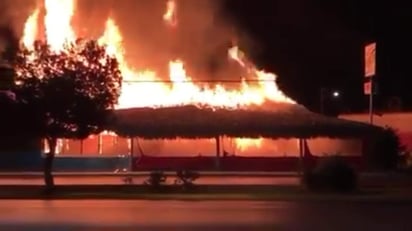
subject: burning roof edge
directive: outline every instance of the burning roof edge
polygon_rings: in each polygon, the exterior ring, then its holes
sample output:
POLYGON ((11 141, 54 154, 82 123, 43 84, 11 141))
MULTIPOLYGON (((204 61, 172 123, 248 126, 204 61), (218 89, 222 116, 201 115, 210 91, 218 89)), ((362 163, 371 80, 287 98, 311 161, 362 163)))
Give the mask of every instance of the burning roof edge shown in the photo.
POLYGON ((334 138, 358 138, 367 137, 381 131, 382 128, 365 123, 330 117, 314 113, 299 105, 281 103, 274 105, 277 110, 269 110, 261 108, 229 110, 231 109, 224 109, 201 108, 194 106, 185 106, 158 108, 141 108, 123 109, 115 111, 108 125, 108 129, 116 133, 121 136, 130 137, 139 137, 148 139, 201 138, 210 138, 221 136, 247 138, 309 138, 323 137, 334 138))

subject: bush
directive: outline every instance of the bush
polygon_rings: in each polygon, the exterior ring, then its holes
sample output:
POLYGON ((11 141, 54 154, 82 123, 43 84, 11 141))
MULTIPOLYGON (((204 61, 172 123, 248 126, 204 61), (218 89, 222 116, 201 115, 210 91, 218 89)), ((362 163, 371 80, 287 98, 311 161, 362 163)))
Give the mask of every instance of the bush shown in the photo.
POLYGON ((196 172, 191 171, 187 170, 180 170, 176 172, 176 175, 177 179, 175 180, 175 184, 178 185, 182 185, 184 189, 188 189, 193 187, 194 185, 194 181, 199 178, 199 174, 196 172))
POLYGON ((401 164, 402 156, 405 152, 405 147, 402 145, 398 136, 394 130, 390 128, 385 128, 385 130, 374 140, 374 144, 371 151, 369 151, 368 155, 374 166, 380 169, 385 170, 394 170, 401 164))
POLYGON ((150 173, 149 178, 143 183, 146 185, 148 185, 154 188, 158 188, 163 185, 166 181, 167 177, 164 173, 165 172, 159 171, 154 171, 150 173))
POLYGON ((337 156, 333 156, 326 159, 317 164, 313 170, 306 171, 303 177, 303 182, 310 190, 317 191, 340 192, 350 192, 356 190, 357 186, 357 175, 354 169, 350 166, 341 158, 337 156))

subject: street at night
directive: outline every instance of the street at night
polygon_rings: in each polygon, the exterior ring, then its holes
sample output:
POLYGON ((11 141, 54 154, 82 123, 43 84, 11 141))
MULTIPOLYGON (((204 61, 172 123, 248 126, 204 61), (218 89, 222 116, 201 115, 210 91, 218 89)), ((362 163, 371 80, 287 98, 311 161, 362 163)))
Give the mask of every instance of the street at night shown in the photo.
POLYGON ((52 201, 30 200, 14 201, 0 201, 0 230, 71 230, 75 231, 118 230, 171 231, 177 230, 210 231, 239 231, 248 230, 252 231, 275 230, 369 230, 379 231, 384 230, 410 230, 412 223, 409 216, 412 204, 397 203, 339 202, 310 203, 282 202, 225 201, 210 201, 204 202, 196 201, 139 201, 117 200, 60 200, 52 201))
POLYGON ((103 230, 182 231, 272 231, 276 230, 351 231, 412 231, 412 126, 412 98, 409 58, 402 57, 411 51, 411 37, 406 35, 410 27, 411 8, 393 1, 351 0, 325 1, 277 0, 0 0, 0 231, 98 231, 103 230))

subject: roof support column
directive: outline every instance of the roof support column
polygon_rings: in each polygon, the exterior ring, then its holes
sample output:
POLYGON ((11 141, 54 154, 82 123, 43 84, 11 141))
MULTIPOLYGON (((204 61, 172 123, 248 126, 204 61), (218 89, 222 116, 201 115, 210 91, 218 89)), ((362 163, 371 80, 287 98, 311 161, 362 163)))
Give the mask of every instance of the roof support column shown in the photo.
POLYGON ((100 155, 102 155, 103 151, 103 140, 102 133, 100 133, 97 137, 98 141, 97 146, 99 156, 100 155))
POLYGON ((80 142, 80 154, 83 155, 84 153, 84 139, 81 139, 80 142))
POLYGON ((129 140, 129 145, 130 143, 129 148, 129 172, 132 172, 134 168, 133 165, 134 149, 134 137, 130 137, 129 140))
POLYGON ((305 173, 303 171, 304 167, 304 163, 303 159, 304 155, 304 139, 300 138, 298 139, 299 147, 299 167, 298 172, 301 176, 305 173))
POLYGON ((220 170, 220 164, 221 148, 221 138, 220 136, 216 136, 215 138, 216 142, 216 151, 215 168, 216 170, 220 170))

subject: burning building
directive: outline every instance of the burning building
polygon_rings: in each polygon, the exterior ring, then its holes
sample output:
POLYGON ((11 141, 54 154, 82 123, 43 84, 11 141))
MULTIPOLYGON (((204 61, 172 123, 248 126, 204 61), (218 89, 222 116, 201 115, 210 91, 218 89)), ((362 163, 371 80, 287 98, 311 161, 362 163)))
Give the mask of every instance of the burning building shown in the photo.
MULTIPOLYGON (((327 137, 327 139, 313 139, 308 145, 320 152, 332 153, 334 138, 359 138, 371 132, 375 128, 359 123, 324 117, 310 112, 282 92, 276 84, 277 75, 258 69, 234 43, 227 52, 228 66, 235 66, 235 71, 226 71, 224 75, 234 75, 222 78, 204 78, 208 75, 202 72, 199 77, 191 77, 197 73, 195 68, 187 68, 184 60, 179 57, 179 52, 172 51, 173 57, 162 65, 167 67, 166 73, 146 68, 135 67, 132 63, 138 63, 131 54, 126 54, 122 33, 114 18, 108 17, 104 25, 104 31, 97 38, 99 43, 106 46, 107 53, 117 58, 123 77, 121 93, 115 114, 106 132, 81 141, 67 140, 60 140, 57 152, 61 156, 115 156, 119 155, 162 156, 202 156, 229 155, 274 157, 297 156, 300 151, 297 139, 310 139, 320 137, 327 137)), ((27 49, 33 49, 33 43, 39 39, 45 40, 55 52, 65 49, 65 44, 75 41, 78 37, 87 35, 87 31, 76 27, 73 22, 77 9, 75 0, 44 0, 26 20, 21 41, 27 49)), ((159 17, 163 22, 162 26, 169 30, 169 39, 173 41, 181 24, 178 0, 163 1, 165 10, 159 17)), ((361 144, 353 144, 350 150, 341 150, 344 154, 355 155, 360 153, 361 144)))

